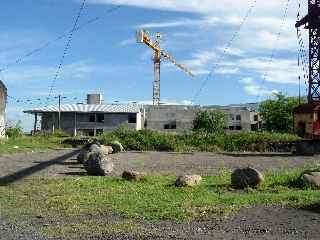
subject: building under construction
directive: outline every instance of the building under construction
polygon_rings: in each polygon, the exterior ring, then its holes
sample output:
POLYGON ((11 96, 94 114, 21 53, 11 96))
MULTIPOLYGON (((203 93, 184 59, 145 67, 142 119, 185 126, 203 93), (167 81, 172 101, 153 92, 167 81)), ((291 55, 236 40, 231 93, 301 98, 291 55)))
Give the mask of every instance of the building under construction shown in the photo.
POLYGON ((46 107, 23 111, 35 115, 34 131, 46 131, 53 132, 58 128, 72 135, 88 135, 93 136, 112 131, 124 126, 132 130, 150 129, 155 130, 169 132, 181 132, 193 130, 193 122, 198 111, 208 110, 211 111, 223 111, 228 117, 228 129, 231 131, 253 131, 258 130, 261 126, 261 121, 255 109, 247 106, 230 106, 226 107, 210 106, 205 107, 184 105, 141 105, 133 103, 129 104, 103 104, 101 94, 89 94, 87 100, 87 104, 67 104, 59 106, 46 107), (40 129, 36 128, 40 123, 40 129))

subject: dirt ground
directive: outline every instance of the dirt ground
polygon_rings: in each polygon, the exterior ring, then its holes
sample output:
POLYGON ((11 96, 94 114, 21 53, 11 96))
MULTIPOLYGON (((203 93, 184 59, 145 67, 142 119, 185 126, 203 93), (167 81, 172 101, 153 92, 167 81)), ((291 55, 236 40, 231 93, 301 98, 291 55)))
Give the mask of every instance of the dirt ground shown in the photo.
MULTIPOLYGON (((237 214, 226 219, 203 222, 193 222, 189 224, 179 224, 168 221, 138 221, 148 229, 155 229, 157 234, 144 239, 320 239, 320 221, 319 206, 304 210, 292 209, 286 209, 278 207, 243 209, 237 214)), ((188 173, 206 175, 216 174, 222 169, 233 169, 237 167, 251 166, 263 171, 286 169, 294 168, 308 164, 320 164, 319 156, 306 157, 294 156, 287 154, 223 154, 203 153, 185 154, 150 152, 143 153, 137 152, 127 152, 113 156, 116 170, 115 175, 120 175, 123 170, 135 170, 150 173, 177 175, 188 173)), ((0 156, 0 183, 10 184, 19 182, 26 178, 38 175, 53 177, 71 177, 84 174, 85 172, 81 165, 77 164, 76 159, 77 150, 72 149, 61 150, 0 156)), ((32 220, 12 226, 0 217, 0 239, 6 240, 25 239, 45 239, 36 232, 34 226, 48 224, 45 219, 32 220)), ((106 236, 98 239, 142 239, 129 234, 129 235, 106 236)), ((106 222, 123 221, 119 216, 106 216, 106 222)))
MULTIPOLYGON (((110 156, 114 159, 115 171, 114 175, 119 175, 125 170, 134 170, 152 174, 172 175, 189 174, 212 175, 216 174, 222 169, 232 170, 238 167, 245 167, 249 166, 254 167, 263 172, 273 170, 289 169, 311 164, 311 165, 320 164, 320 156, 315 156, 305 157, 288 154, 259 154, 241 153, 237 154, 193 153, 184 153, 150 152, 126 152, 110 156)), ((13 177, 18 179, 30 176, 38 175, 60 177, 79 175, 83 175, 85 171, 82 166, 76 163, 77 150, 72 149, 63 149, 65 150, 46 151, 34 153, 25 153, 0 156, 0 182, 4 177, 8 178, 13 177)))

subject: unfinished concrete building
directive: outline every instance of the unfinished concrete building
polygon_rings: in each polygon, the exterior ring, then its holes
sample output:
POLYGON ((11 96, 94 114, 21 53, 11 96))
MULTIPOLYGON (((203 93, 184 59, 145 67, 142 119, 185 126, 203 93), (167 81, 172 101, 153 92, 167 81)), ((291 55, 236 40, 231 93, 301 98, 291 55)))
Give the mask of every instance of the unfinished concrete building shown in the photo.
POLYGON ((7 89, 3 82, 0 79, 0 138, 6 137, 5 136, 6 123, 5 116, 7 100, 7 89))
POLYGON ((93 136, 112 131, 122 126, 126 126, 130 129, 135 130, 148 129, 167 132, 183 132, 192 130, 194 122, 197 112, 206 110, 211 111, 223 111, 228 117, 228 129, 231 131, 255 131, 261 128, 261 121, 257 112, 252 108, 245 106, 229 106, 225 107, 217 106, 205 106, 207 107, 184 105, 150 105, 128 104, 116 104, 106 105, 102 103, 102 96, 99 94, 89 94, 87 98, 87 104, 68 104, 60 106, 47 107, 24 111, 27 113, 34 114, 35 118, 34 131, 36 131, 36 126, 41 117, 41 130, 53 132, 59 128, 68 133, 76 136, 80 134, 93 136))
POLYGON ((121 104, 106 105, 102 104, 102 100, 101 95, 93 95, 88 95, 87 104, 68 104, 59 106, 45 107, 24 111, 25 113, 34 114, 35 116, 34 131, 37 131, 36 126, 41 117, 41 131, 53 132, 57 129, 60 129, 71 135, 77 136, 78 135, 84 135, 95 136, 107 132, 113 131, 122 126, 125 126, 133 130, 142 130, 143 122, 141 107, 135 104, 119 105, 121 104))
POLYGON ((150 129, 164 131, 179 132, 188 131, 192 130, 194 120, 198 111, 219 111, 223 112, 227 115, 228 119, 228 126, 227 126, 230 131, 256 131, 260 129, 262 124, 261 120, 256 110, 252 108, 245 106, 228 106, 224 107, 218 106, 206 106, 202 107, 198 106, 169 105, 162 105, 158 106, 148 105, 144 106, 145 112, 145 120, 144 127, 150 129))

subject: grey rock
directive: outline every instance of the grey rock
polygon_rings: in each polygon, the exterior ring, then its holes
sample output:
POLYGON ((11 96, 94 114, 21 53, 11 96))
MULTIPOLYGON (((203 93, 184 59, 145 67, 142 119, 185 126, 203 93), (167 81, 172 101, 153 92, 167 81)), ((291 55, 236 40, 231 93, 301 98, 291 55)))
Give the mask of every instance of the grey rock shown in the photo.
POLYGON ((104 152, 106 154, 112 154, 113 153, 113 149, 112 146, 108 146, 102 145, 100 146, 100 150, 104 152))
POLYGON ((262 174, 257 170, 253 168, 247 167, 249 168, 245 168, 241 169, 239 168, 234 171, 231 176, 231 184, 235 187, 241 189, 243 189, 249 187, 254 187, 258 185, 265 180, 262 174))
POLYGON ((105 155, 102 151, 98 151, 96 152, 92 152, 89 157, 88 161, 85 162, 84 166, 88 174, 88 175, 99 176, 105 176, 112 173, 114 166, 114 165, 110 156, 106 154, 105 155))
POLYGON ((92 144, 89 148, 88 150, 94 152, 96 152, 100 150, 100 146, 96 144, 92 144))
POLYGON ((143 173, 138 172, 134 171, 124 171, 122 175, 122 178, 129 181, 140 181, 145 180, 145 174, 143 173))
POLYGON ((175 184, 176 187, 184 187, 188 186, 191 187, 196 186, 201 184, 202 178, 200 175, 186 175, 182 176, 179 176, 176 181, 175 184))
POLYGON ((302 174, 301 179, 303 183, 303 185, 308 186, 310 186, 318 188, 320 187, 320 172, 306 172, 302 174))
POLYGON ((77 159, 77 161, 82 164, 84 164, 89 159, 90 155, 92 152, 84 149, 78 154, 77 159))
POLYGON ((117 153, 122 152, 124 151, 124 147, 122 145, 119 141, 112 141, 114 142, 110 142, 112 143, 110 144, 113 149, 113 153, 117 153))

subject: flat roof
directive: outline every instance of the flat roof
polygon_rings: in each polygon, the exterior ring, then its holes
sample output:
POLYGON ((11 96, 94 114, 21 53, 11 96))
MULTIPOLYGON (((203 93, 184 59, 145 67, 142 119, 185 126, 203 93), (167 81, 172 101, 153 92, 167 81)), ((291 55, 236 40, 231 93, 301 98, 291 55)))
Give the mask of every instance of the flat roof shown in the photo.
MULTIPOLYGON (((120 104, 109 105, 77 104, 64 104, 66 105, 61 105, 61 112, 66 112, 87 113, 139 113, 141 110, 141 106, 136 104, 126 104, 128 105, 120 104)), ((35 114, 36 113, 50 113, 59 112, 59 106, 49 106, 45 107, 37 108, 34 109, 22 111, 25 113, 35 114)))

